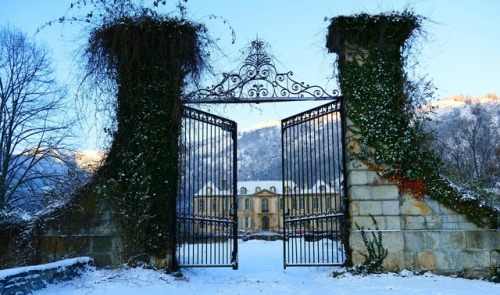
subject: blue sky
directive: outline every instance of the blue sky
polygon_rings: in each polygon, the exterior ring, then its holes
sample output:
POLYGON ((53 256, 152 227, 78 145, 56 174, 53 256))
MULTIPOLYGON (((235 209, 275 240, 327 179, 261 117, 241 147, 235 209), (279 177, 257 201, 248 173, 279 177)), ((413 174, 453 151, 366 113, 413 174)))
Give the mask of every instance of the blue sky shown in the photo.
MULTIPOLYGON (((411 7, 416 13, 427 17, 432 21, 424 23, 424 29, 430 34, 428 40, 421 40, 418 58, 421 73, 427 74, 438 88, 436 99, 459 94, 479 96, 489 93, 500 94, 500 0, 415 0, 411 1, 353 0, 253 0, 189 0, 186 5, 192 19, 206 24, 213 38, 219 39, 218 43, 223 52, 230 57, 219 60, 217 64, 220 71, 230 71, 238 66, 239 51, 257 36, 270 44, 272 52, 278 61, 279 71, 293 71, 296 78, 309 84, 315 84, 331 90, 337 88, 333 75, 335 55, 325 53, 325 36, 328 23, 324 19, 340 15, 348 15, 362 12, 377 13, 411 7), (236 31, 236 44, 231 44, 230 30, 220 19, 209 20, 210 13, 225 18, 236 31)), ((29 34, 33 34, 36 28, 48 20, 55 19, 65 14, 72 0, 0 0, 0 22, 21 28, 29 34)), ((36 38, 47 45, 52 51, 60 80, 67 82, 74 78, 76 58, 73 51, 84 40, 77 26, 67 24, 53 26, 41 32, 36 38)), ((260 121, 281 119, 318 104, 310 103, 280 103, 249 106, 212 106, 204 108, 221 115, 238 120, 240 130, 260 121)), ((90 122, 81 148, 99 147, 100 132, 90 127, 96 122, 90 122)), ((160 9, 167 13, 173 6, 174 0, 171 6, 160 9)))

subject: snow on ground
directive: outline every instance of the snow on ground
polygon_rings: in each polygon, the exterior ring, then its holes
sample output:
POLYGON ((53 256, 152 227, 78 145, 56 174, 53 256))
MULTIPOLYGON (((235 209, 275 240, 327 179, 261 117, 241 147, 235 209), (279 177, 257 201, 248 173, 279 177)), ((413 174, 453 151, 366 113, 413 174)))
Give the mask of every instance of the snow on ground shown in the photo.
POLYGON ((282 253, 283 245, 281 241, 272 242, 252 240, 239 243, 239 270, 235 271, 230 268, 210 268, 182 269, 183 277, 176 277, 159 272, 140 268, 111 270, 102 269, 86 272, 79 278, 56 285, 52 285, 45 289, 33 293, 37 295, 54 294, 74 295, 81 294, 131 295, 142 294, 152 295, 161 294, 288 294, 334 294, 339 295, 420 294, 431 295, 500 294, 500 285, 484 281, 439 276, 428 273, 418 276, 406 271, 402 272, 402 277, 391 274, 364 276, 357 276, 345 275, 334 279, 331 274, 334 269, 326 267, 290 267, 283 269, 282 253))

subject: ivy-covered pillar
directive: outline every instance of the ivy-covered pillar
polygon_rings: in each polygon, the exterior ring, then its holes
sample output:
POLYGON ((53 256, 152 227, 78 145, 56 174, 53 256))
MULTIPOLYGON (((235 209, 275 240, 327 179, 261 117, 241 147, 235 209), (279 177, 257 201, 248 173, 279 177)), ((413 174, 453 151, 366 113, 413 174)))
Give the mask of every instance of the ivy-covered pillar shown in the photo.
POLYGON ((116 128, 112 133, 112 144, 103 167, 99 172, 99 193, 113 204, 113 212, 120 224, 123 255, 123 263, 147 263, 159 268, 176 268, 175 255, 175 230, 176 200, 179 172, 178 166, 179 146, 179 136, 182 124, 182 103, 180 99, 186 75, 198 73, 201 62, 199 36, 202 27, 182 20, 150 16, 143 16, 139 18, 124 18, 118 19, 95 30, 90 39, 91 63, 104 63, 107 70, 106 74, 113 76, 117 86, 117 98, 114 106, 116 114, 116 128))
MULTIPOLYGON (((411 151, 402 149, 408 146, 397 146, 397 142, 404 137, 411 119, 403 115, 408 109, 404 88, 405 80, 401 52, 406 40, 419 25, 418 19, 413 14, 396 14, 340 16, 333 18, 329 27, 326 45, 329 51, 338 54, 338 74, 340 87, 344 97, 344 115, 346 116, 347 190, 349 201, 349 220, 350 226, 348 260, 352 265, 365 262, 368 252, 366 241, 362 241, 362 228, 370 239, 377 226, 383 236, 382 246, 389 251, 382 266, 387 269, 404 268, 404 236, 401 230, 400 207, 400 189, 396 177, 401 177, 400 168, 406 162, 402 159, 411 151), (387 181, 387 176, 393 181, 387 181), (386 174, 382 179, 381 174, 386 174)), ((422 193, 417 180, 414 187, 418 193, 422 193)))

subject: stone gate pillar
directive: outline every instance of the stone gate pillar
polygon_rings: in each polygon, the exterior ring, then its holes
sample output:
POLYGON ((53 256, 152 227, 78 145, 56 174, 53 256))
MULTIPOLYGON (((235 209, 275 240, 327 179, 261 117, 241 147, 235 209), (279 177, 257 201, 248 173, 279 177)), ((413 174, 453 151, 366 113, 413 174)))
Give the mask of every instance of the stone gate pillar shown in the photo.
MULTIPOLYGON (((360 141, 357 137, 361 136, 352 119, 355 103, 357 109, 364 109, 362 115, 369 119, 375 118, 382 112, 396 111, 404 99, 403 87, 394 82, 403 79, 403 73, 397 73, 400 77, 383 77, 373 71, 393 73, 396 67, 402 68, 400 50, 406 39, 410 36, 415 24, 399 21, 386 15, 362 15, 333 17, 329 28, 326 45, 329 51, 338 54, 338 70, 340 86, 344 97, 344 116, 346 116, 346 136, 348 213, 350 221, 349 247, 351 251, 347 258, 353 266, 366 260, 360 253, 368 253, 361 237, 361 226, 368 233, 375 228, 371 215, 375 219, 383 236, 383 246, 389 251, 383 266, 387 269, 404 268, 404 236, 400 219, 400 193, 397 185, 383 180, 367 163, 355 156, 361 152, 360 141), (388 104, 384 106, 371 107, 368 103, 372 95, 387 95, 388 104)), ((406 122, 394 122, 395 126, 406 122)), ((399 132, 397 128, 388 132, 399 132)))

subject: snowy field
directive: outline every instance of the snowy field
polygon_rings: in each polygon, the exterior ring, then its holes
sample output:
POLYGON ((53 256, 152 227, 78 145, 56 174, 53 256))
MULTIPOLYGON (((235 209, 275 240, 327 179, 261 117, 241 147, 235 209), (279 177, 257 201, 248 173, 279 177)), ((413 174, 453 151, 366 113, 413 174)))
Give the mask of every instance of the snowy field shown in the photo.
POLYGON ((48 294, 62 294, 66 295, 79 294, 133 295, 142 294, 152 295, 163 294, 305 294, 365 295, 392 294, 458 295, 473 294, 500 294, 500 285, 484 281, 445 277, 434 275, 429 273, 419 276, 406 272, 399 276, 392 274, 365 276, 366 277, 346 275, 336 278, 330 276, 334 268, 320 267, 296 267, 283 269, 282 254, 282 241, 271 242, 251 240, 239 243, 239 270, 235 271, 229 268, 182 269, 183 277, 177 277, 150 270, 139 269, 101 270, 88 271, 75 280, 57 285, 52 285, 47 288, 33 293, 37 295, 48 294))

